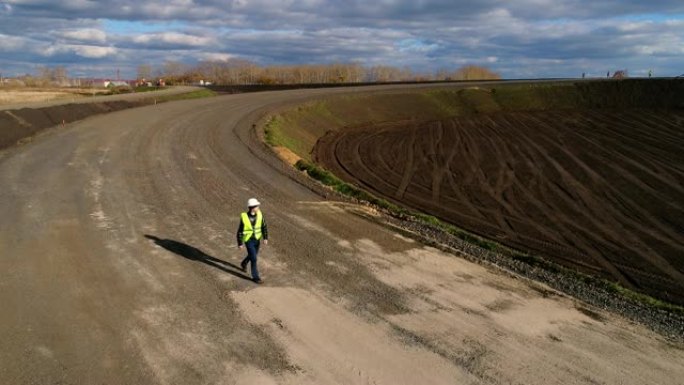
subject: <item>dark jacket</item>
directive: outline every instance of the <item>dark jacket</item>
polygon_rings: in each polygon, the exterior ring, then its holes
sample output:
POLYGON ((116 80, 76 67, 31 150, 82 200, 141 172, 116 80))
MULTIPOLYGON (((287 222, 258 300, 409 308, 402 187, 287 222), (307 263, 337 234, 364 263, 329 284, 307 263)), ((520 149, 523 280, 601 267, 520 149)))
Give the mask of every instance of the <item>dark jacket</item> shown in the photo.
MULTIPOLYGON (((237 232, 237 242, 238 246, 243 246, 242 238, 244 229, 244 225, 240 216, 239 224, 237 232)), ((262 239, 267 240, 268 238, 268 230, 265 218, 262 212, 262 239)), ((255 226, 256 220, 256 214, 252 214, 248 211, 247 213, 253 228, 255 226)))

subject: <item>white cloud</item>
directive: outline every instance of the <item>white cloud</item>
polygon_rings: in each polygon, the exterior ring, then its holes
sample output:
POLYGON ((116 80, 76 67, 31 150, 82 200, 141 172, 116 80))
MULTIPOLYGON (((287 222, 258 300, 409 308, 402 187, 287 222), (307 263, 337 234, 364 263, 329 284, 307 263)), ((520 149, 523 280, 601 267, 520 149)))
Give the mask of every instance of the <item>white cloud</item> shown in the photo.
POLYGON ((194 47, 201 47, 209 45, 213 42, 213 38, 209 37, 191 35, 182 33, 172 32, 164 32, 162 33, 153 33, 140 35, 136 36, 131 39, 134 43, 156 45, 174 45, 194 47))
POLYGON ((61 33, 61 37, 75 40, 87 42, 104 43, 107 38, 107 34, 103 31, 98 29, 88 28, 84 28, 86 29, 68 30, 61 33))
POLYGON ((55 8, 72 10, 79 9, 92 9, 99 6, 96 1, 88 0, 62 0, 58 1, 48 0, 4 0, 3 2, 16 7, 28 6, 33 7, 51 7, 55 8))
POLYGON ((117 53, 117 49, 113 47, 102 46, 84 45, 60 44, 56 44, 49 47, 41 53, 45 56, 52 56, 64 54, 74 54, 84 58, 94 59, 98 59, 113 55, 117 53))
POLYGON ((113 55, 117 53, 117 49, 113 47, 94 46, 82 45, 75 45, 77 46, 72 46, 73 52, 80 56, 87 58, 101 58, 113 55))
POLYGON ((16 51, 24 47, 26 42, 24 38, 8 35, 0 34, 0 51, 16 51))
POLYGON ((229 54, 225 53, 211 52, 204 52, 197 55, 198 59, 206 61, 226 62, 235 57, 234 55, 229 54))

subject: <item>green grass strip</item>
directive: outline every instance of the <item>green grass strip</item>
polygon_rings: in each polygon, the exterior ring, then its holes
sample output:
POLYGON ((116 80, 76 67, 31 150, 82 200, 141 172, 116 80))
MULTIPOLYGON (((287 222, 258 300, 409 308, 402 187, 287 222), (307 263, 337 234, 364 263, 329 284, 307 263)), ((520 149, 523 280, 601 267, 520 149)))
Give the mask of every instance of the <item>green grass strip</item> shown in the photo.
POLYGON ((187 100, 204 98, 216 96, 217 93, 208 89, 200 89, 202 90, 191 91, 191 92, 169 95, 163 95, 156 98, 156 102, 165 102, 181 100, 187 100))

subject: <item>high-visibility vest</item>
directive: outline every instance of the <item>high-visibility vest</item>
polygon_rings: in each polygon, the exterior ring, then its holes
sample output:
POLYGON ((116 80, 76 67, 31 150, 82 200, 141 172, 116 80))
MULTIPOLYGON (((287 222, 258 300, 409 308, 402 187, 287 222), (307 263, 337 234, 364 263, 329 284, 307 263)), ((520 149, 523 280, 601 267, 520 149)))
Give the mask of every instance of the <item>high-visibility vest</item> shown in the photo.
POLYGON ((243 225, 242 240, 243 243, 247 242, 253 235, 257 241, 262 238, 262 232, 263 216, 261 211, 257 211, 255 225, 254 229, 249 218, 247 212, 243 212, 241 215, 243 225))

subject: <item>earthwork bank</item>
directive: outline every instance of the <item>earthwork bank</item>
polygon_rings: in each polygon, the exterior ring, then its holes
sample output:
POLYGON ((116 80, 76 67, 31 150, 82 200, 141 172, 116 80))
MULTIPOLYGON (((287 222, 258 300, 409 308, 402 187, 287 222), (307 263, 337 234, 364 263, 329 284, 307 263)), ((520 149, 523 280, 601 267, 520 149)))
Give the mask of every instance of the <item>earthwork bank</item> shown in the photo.
POLYGON ((291 158, 312 161, 347 182, 389 202, 426 213, 484 239, 488 248, 508 247, 534 259, 541 258, 672 303, 684 304, 684 149, 684 80, 626 80, 534 85, 502 85, 456 89, 441 89, 342 97, 300 105, 272 118, 266 128, 268 141, 291 158))

